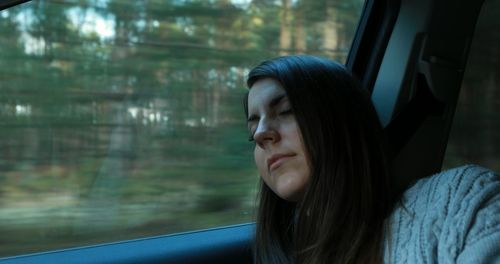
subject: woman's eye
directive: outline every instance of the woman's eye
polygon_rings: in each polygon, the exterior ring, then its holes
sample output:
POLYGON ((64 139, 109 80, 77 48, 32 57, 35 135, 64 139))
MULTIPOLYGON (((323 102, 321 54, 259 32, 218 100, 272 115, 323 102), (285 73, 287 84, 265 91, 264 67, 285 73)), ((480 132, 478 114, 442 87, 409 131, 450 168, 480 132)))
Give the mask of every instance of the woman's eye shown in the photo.
POLYGON ((248 137, 248 141, 255 141, 254 137, 255 133, 255 131, 253 127, 250 127, 248 130, 249 135, 248 137))
POLYGON ((280 115, 288 115, 293 114, 293 110, 292 109, 288 109, 288 110, 283 111, 278 114, 280 115))

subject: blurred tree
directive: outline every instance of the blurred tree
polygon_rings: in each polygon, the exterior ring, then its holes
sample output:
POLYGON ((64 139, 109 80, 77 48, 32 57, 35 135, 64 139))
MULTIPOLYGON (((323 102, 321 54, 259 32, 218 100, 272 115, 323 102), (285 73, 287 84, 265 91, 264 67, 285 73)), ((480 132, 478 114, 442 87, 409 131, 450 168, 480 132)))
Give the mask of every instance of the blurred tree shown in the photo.
POLYGON ((254 200, 256 176, 251 157, 252 145, 244 141, 247 135, 242 106, 245 76, 249 69, 261 61, 281 54, 308 53, 339 59, 345 58, 360 11, 361 0, 330 1, 296 0, 262 0, 244 1, 222 0, 159 0, 137 1, 109 0, 41 0, 27 3, 0 13, 0 85, 0 127, 0 193, 3 197, 0 201, 0 232, 8 235, 0 238, 0 255, 6 255, 79 244, 136 237, 250 220, 254 200), (12 207, 20 207, 28 215, 22 222, 9 217, 12 207), (19 233, 39 234, 40 242, 19 233))

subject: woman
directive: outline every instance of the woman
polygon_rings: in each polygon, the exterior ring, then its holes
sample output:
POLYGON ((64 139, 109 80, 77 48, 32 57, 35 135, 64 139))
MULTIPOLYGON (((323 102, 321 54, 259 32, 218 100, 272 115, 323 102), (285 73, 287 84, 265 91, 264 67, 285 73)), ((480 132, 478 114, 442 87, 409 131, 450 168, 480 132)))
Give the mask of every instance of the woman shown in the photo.
MULTIPOLYGON (((435 181, 421 181, 400 199, 390 190, 388 164, 385 159, 382 137, 382 130, 368 94, 359 87, 343 66, 326 59, 309 56, 286 56, 263 62, 250 72, 247 84, 250 89, 245 103, 250 139, 255 141, 254 158, 262 180, 256 230, 255 263, 363 263, 402 262, 424 260, 435 260, 440 257, 456 260, 466 244, 466 239, 449 241, 442 245, 434 241, 424 243, 423 250, 412 255, 408 246, 418 245, 422 248, 421 240, 405 241, 416 234, 431 234, 428 238, 439 232, 431 228, 420 228, 425 221, 415 215, 422 211, 427 213, 430 199, 428 193, 434 192, 435 181), (459 242, 459 248, 441 252, 435 249, 459 242), (423 196, 416 199, 415 192, 423 196)), ((451 184, 463 181, 464 175, 473 174, 484 169, 466 167, 456 177, 434 176, 434 180, 450 179, 451 184)), ((497 174, 486 172, 488 181, 496 198, 498 207, 500 187, 497 174)), ((443 224, 449 217, 439 210, 433 215, 426 215, 435 220, 436 228, 448 228, 443 224)), ((454 209, 447 203, 442 203, 443 210, 454 209)), ((477 177, 470 176, 466 182, 473 184, 477 177)), ((494 233, 495 243, 500 241, 499 232, 494 233)), ((449 187, 441 193, 451 197, 449 187)))

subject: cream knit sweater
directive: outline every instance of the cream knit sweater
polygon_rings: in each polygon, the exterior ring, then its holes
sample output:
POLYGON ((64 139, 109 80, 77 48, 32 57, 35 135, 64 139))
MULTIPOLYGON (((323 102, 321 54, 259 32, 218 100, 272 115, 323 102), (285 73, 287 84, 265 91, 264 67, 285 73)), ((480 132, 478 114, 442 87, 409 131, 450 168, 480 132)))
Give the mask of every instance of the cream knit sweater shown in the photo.
POLYGON ((402 205, 397 206, 390 218, 389 227, 390 232, 386 234, 385 243, 385 263, 470 263, 474 264, 487 263, 500 263, 500 177, 492 171, 478 166, 469 165, 440 173, 420 180, 403 194, 402 205))

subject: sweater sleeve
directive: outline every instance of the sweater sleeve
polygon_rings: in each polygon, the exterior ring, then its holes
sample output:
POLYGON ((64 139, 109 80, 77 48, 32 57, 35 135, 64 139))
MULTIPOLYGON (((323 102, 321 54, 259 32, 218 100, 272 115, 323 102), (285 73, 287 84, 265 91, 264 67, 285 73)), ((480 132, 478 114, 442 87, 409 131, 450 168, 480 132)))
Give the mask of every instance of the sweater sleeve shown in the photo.
POLYGON ((498 175, 491 171, 477 166, 469 166, 464 169, 464 174, 459 180, 457 197, 455 203, 457 209, 453 218, 461 220, 455 222, 456 226, 458 232, 463 232, 460 239, 454 241, 459 242, 456 263, 473 263, 478 264, 485 263, 500 263, 500 179, 498 175))

